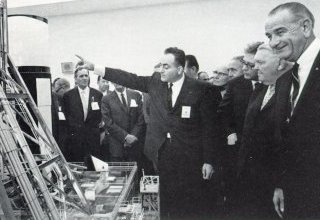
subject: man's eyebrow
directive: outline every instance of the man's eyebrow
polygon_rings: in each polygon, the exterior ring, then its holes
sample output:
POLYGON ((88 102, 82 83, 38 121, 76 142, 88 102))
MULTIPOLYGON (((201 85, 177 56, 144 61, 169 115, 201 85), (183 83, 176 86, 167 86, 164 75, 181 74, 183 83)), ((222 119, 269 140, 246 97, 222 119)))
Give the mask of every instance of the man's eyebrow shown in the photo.
POLYGON ((273 32, 277 32, 282 31, 287 29, 283 27, 278 27, 280 28, 275 28, 277 29, 273 30, 273 32))

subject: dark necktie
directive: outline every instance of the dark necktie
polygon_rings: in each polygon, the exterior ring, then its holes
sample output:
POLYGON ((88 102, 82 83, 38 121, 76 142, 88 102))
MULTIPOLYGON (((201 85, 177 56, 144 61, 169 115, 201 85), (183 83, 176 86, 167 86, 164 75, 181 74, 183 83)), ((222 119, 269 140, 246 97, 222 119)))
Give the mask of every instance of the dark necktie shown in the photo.
POLYGON ((167 97, 167 101, 169 111, 170 110, 172 110, 172 89, 173 83, 169 83, 167 89, 168 87, 167 97))
POLYGON ((262 83, 258 82, 257 81, 254 85, 254 86, 253 90, 252 95, 256 95, 258 93, 263 89, 264 85, 262 83))
POLYGON ((295 106, 296 100, 299 93, 300 85, 299 77, 298 74, 299 64, 295 63, 292 70, 292 80, 293 90, 292 92, 290 101, 291 105, 291 113, 292 113, 295 106))
POLYGON ((126 109, 127 107, 127 105, 126 100, 123 93, 121 93, 121 98, 122 104, 123 104, 126 109))

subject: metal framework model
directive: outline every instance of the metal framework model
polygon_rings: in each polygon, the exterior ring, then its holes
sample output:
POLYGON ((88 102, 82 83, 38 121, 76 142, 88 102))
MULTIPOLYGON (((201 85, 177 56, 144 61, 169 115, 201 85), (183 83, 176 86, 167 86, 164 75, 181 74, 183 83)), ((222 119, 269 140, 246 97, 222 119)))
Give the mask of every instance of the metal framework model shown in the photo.
POLYGON ((88 202, 74 175, 73 171, 63 156, 57 144, 45 122, 19 72, 9 55, 8 50, 7 4, 6 0, 1 0, 0 5, 0 113, 0 166, 1 170, 0 177, 1 178, 0 185, 1 207, 7 219, 15 219, 16 214, 30 216, 35 220, 50 219, 55 220, 66 219, 68 206, 79 210, 91 216, 92 211, 88 202), (39 147, 41 154, 37 155, 33 154, 29 146, 31 142, 39 147), (72 190, 78 197, 72 198, 68 196, 72 190), (69 189, 68 193, 65 189, 69 189), (23 128, 21 124, 25 125, 23 128))

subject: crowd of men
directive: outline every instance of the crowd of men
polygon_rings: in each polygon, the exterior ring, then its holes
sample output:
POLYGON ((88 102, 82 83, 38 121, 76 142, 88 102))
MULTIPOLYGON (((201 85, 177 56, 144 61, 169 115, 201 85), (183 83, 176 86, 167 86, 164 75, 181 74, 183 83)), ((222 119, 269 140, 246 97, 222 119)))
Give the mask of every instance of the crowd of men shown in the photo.
POLYGON ((64 131, 57 136, 63 152, 68 161, 84 162, 90 170, 89 155, 94 155, 106 161, 137 161, 140 167, 160 176, 160 211, 161 219, 213 219, 217 203, 222 203, 225 209, 221 218, 226 219, 320 219, 320 41, 314 34, 314 16, 302 3, 290 2, 276 6, 268 15, 264 30, 270 42, 260 42, 250 43, 244 50, 243 55, 234 57, 227 65, 216 69, 213 76, 205 72, 199 72, 199 65, 195 56, 185 55, 184 51, 175 47, 167 48, 151 76, 141 76, 121 70, 107 67, 101 68, 81 57, 75 72, 76 87, 66 92, 63 79, 57 80, 53 88, 57 97, 56 118, 64 123, 64 131), (89 70, 98 75, 99 91, 89 87, 89 70), (114 83, 115 91, 109 91, 109 81, 114 83), (65 94, 61 95, 61 86, 65 94), (223 202, 217 202, 221 196, 223 202))

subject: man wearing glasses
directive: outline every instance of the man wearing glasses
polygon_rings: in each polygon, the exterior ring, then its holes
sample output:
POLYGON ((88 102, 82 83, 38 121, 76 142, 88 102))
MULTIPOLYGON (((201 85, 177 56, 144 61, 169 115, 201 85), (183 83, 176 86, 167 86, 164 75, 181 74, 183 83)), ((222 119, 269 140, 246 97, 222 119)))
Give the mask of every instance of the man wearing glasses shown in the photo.
POLYGON ((226 145, 223 152, 224 152, 224 179, 226 186, 225 193, 226 191, 226 206, 232 209, 237 203, 235 193, 236 181, 236 163, 238 156, 238 152, 242 137, 242 133, 246 112, 251 94, 258 79, 257 72, 254 68, 254 57, 258 48, 263 42, 254 42, 247 46, 244 51, 244 58, 239 60, 243 63, 243 74, 245 75, 233 79, 228 82, 226 92, 220 104, 218 111, 220 115, 224 130, 224 137, 226 137, 226 145))
POLYGON ((243 74, 243 70, 242 72, 243 66, 243 61, 242 63, 243 57, 244 56, 235 56, 237 57, 233 57, 228 65, 228 71, 230 79, 242 76, 243 74))

